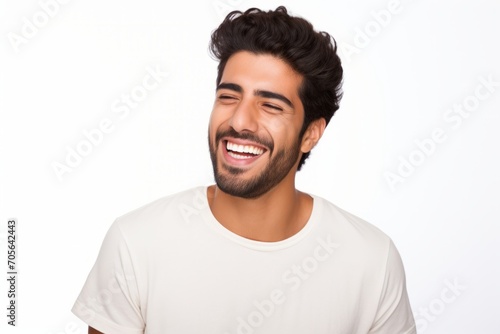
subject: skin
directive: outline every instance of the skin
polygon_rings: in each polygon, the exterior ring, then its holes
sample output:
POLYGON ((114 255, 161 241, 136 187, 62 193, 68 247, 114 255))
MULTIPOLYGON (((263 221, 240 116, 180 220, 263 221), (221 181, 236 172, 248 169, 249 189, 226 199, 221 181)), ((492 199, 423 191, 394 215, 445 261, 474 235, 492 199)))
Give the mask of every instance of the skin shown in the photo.
MULTIPOLYGON (((283 61, 271 55, 241 51, 231 56, 226 65, 221 80, 222 88, 217 90, 209 127, 209 137, 211 149, 216 151, 218 168, 221 173, 238 179, 239 182, 247 182, 262 173, 272 160, 274 154, 282 148, 290 149, 297 140, 304 120, 304 110, 299 95, 299 89, 303 78, 283 61), (264 142, 271 141, 275 144, 272 154, 269 149, 249 165, 239 166, 229 162, 224 153, 224 143, 217 143, 215 133, 232 128, 238 133, 250 133, 257 138, 262 138, 264 142), (291 102, 291 106, 280 99, 261 95, 262 91, 271 92, 284 97, 291 102), (240 174, 230 174, 229 167, 241 168, 240 174), (231 88, 231 84, 241 88, 240 92, 231 88)), ((244 198, 226 193, 216 185, 209 187, 207 196, 212 213, 222 225, 231 231, 245 238, 262 241, 280 241, 297 233, 307 222, 312 211, 313 201, 310 196, 295 189, 295 174, 302 153, 309 152, 321 138, 326 125, 324 119, 319 119, 310 125, 295 149, 300 151, 294 164, 279 183, 265 193, 256 198, 244 198)))
MULTIPOLYGON (((295 189, 295 176, 302 153, 309 152, 317 143, 323 134, 326 124, 323 118, 311 123, 302 138, 298 140, 304 117, 304 110, 299 95, 299 89, 303 78, 283 61, 271 55, 264 54, 258 55, 245 51, 240 51, 232 56, 228 61, 221 80, 222 86, 217 90, 209 125, 209 136, 210 148, 216 154, 218 171, 222 174, 244 184, 256 177, 272 165, 273 159, 279 151, 284 149, 286 154, 298 156, 294 162, 278 183, 264 193, 254 198, 247 198, 232 195, 223 191, 216 185, 208 186, 207 197, 211 211, 219 222, 232 232, 249 239, 267 242, 279 241, 291 237, 303 228, 311 215, 313 204, 313 198, 295 189), (228 159, 224 151, 224 140, 233 140, 227 136, 216 142, 216 131, 226 131, 231 128, 239 134, 249 133, 252 138, 259 138, 259 141, 245 140, 245 144, 253 144, 262 147, 262 143, 272 142, 274 147, 272 151, 268 149, 256 159, 249 163, 228 159), (290 105, 276 96, 284 97, 292 104, 290 105), (264 91, 274 93, 270 95, 259 93, 264 91)), ((88 334, 103 334, 90 326, 88 334)))

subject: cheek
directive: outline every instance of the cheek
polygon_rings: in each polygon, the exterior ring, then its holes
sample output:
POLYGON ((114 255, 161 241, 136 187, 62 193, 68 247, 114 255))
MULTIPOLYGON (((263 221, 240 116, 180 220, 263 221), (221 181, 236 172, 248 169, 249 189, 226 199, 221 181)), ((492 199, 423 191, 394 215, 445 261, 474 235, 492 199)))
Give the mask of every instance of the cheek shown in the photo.
POLYGON ((232 112, 230 108, 214 104, 210 117, 209 123, 210 127, 214 127, 216 128, 220 126, 222 124, 228 121, 228 120, 231 116, 232 112))
POLYGON ((227 125, 228 120, 227 119, 227 113, 222 112, 217 110, 218 109, 214 109, 211 114, 209 119, 208 130, 208 136, 209 140, 215 148, 217 144, 215 141, 216 136, 217 132, 223 130, 227 130, 228 126, 227 125))
POLYGON ((274 118, 269 120, 268 121, 266 127, 269 133, 272 137, 276 144, 281 141, 285 146, 286 145, 295 141, 300 131, 296 124, 295 124, 289 120, 282 118, 274 118))
POLYGON ((209 134, 212 139, 215 137, 215 134, 222 121, 220 115, 220 113, 218 113, 214 110, 215 111, 212 111, 209 121, 209 134))

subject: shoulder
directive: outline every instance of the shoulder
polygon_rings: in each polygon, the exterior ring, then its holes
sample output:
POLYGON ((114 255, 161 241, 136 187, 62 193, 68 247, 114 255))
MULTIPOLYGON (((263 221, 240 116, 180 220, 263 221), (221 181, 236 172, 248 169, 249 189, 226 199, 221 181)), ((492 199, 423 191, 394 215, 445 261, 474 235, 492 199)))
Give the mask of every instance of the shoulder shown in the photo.
POLYGON ((118 217, 113 224, 115 227, 125 231, 144 230, 144 228, 154 227, 156 225, 163 225, 167 222, 186 220, 186 212, 194 212, 197 210, 202 210, 208 203, 206 199, 206 187, 200 186, 177 193, 165 196, 118 217))
POLYGON ((315 203, 317 203, 320 211, 319 215, 323 228, 331 230, 337 237, 349 240, 350 243, 358 243, 369 246, 383 246, 388 248, 391 242, 390 237, 376 226, 370 223, 354 214, 347 211, 341 208, 327 200, 318 196, 313 196, 315 203))
POLYGON ((338 257, 344 259, 351 269, 355 267, 366 274, 367 277, 377 278, 379 284, 382 284, 386 271, 391 270, 402 271, 402 264, 399 254, 390 237, 378 227, 322 198, 315 197, 321 212, 317 214, 318 220, 316 221, 317 233, 328 237, 339 246, 336 250, 338 257))
POLYGON ((391 238, 376 226, 353 214, 344 210, 324 199, 316 197, 322 212, 319 216, 323 219, 318 222, 319 232, 324 235, 332 235, 331 240, 337 244, 336 253, 340 262, 344 264, 349 272, 358 274, 351 277, 357 277, 367 281, 357 283, 374 287, 376 291, 403 291, 405 282, 404 268, 400 255, 391 238))

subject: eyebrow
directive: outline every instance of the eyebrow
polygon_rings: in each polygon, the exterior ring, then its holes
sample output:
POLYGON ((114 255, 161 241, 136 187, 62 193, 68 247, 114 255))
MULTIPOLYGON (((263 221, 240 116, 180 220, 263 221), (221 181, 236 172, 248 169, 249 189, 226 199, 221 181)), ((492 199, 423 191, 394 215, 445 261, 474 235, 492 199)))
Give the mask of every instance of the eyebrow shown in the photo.
MULTIPOLYGON (((283 95, 278 93, 273 92, 264 90, 260 90, 256 89, 258 90, 254 90, 254 95, 262 97, 267 98, 277 99, 287 104, 289 107, 294 108, 294 106, 292 102, 287 98, 283 95)), ((232 90, 236 92, 241 93, 243 92, 243 88, 240 85, 232 83, 220 83, 217 87, 217 91, 221 89, 227 89, 232 90)))
POLYGON ((217 86, 216 91, 217 91, 221 89, 227 89, 235 91, 239 93, 242 93, 243 91, 242 87, 239 85, 232 83, 221 83, 217 86))

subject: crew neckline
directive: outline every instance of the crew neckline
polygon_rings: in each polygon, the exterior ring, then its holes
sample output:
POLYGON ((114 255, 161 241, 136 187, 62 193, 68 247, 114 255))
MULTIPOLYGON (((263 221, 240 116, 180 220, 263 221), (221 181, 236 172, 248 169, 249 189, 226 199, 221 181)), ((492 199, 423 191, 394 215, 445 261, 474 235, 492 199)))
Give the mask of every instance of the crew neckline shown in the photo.
POLYGON ((216 219, 211 210, 208 201, 208 186, 203 187, 205 205, 202 214, 204 220, 214 231, 233 242, 247 248, 262 251, 276 251, 290 247, 296 244, 306 237, 316 224, 321 211, 322 202, 320 197, 311 194, 307 194, 313 198, 313 207, 309 218, 305 225, 295 234, 283 240, 270 242, 253 240, 239 235, 231 231, 225 227, 216 219))

